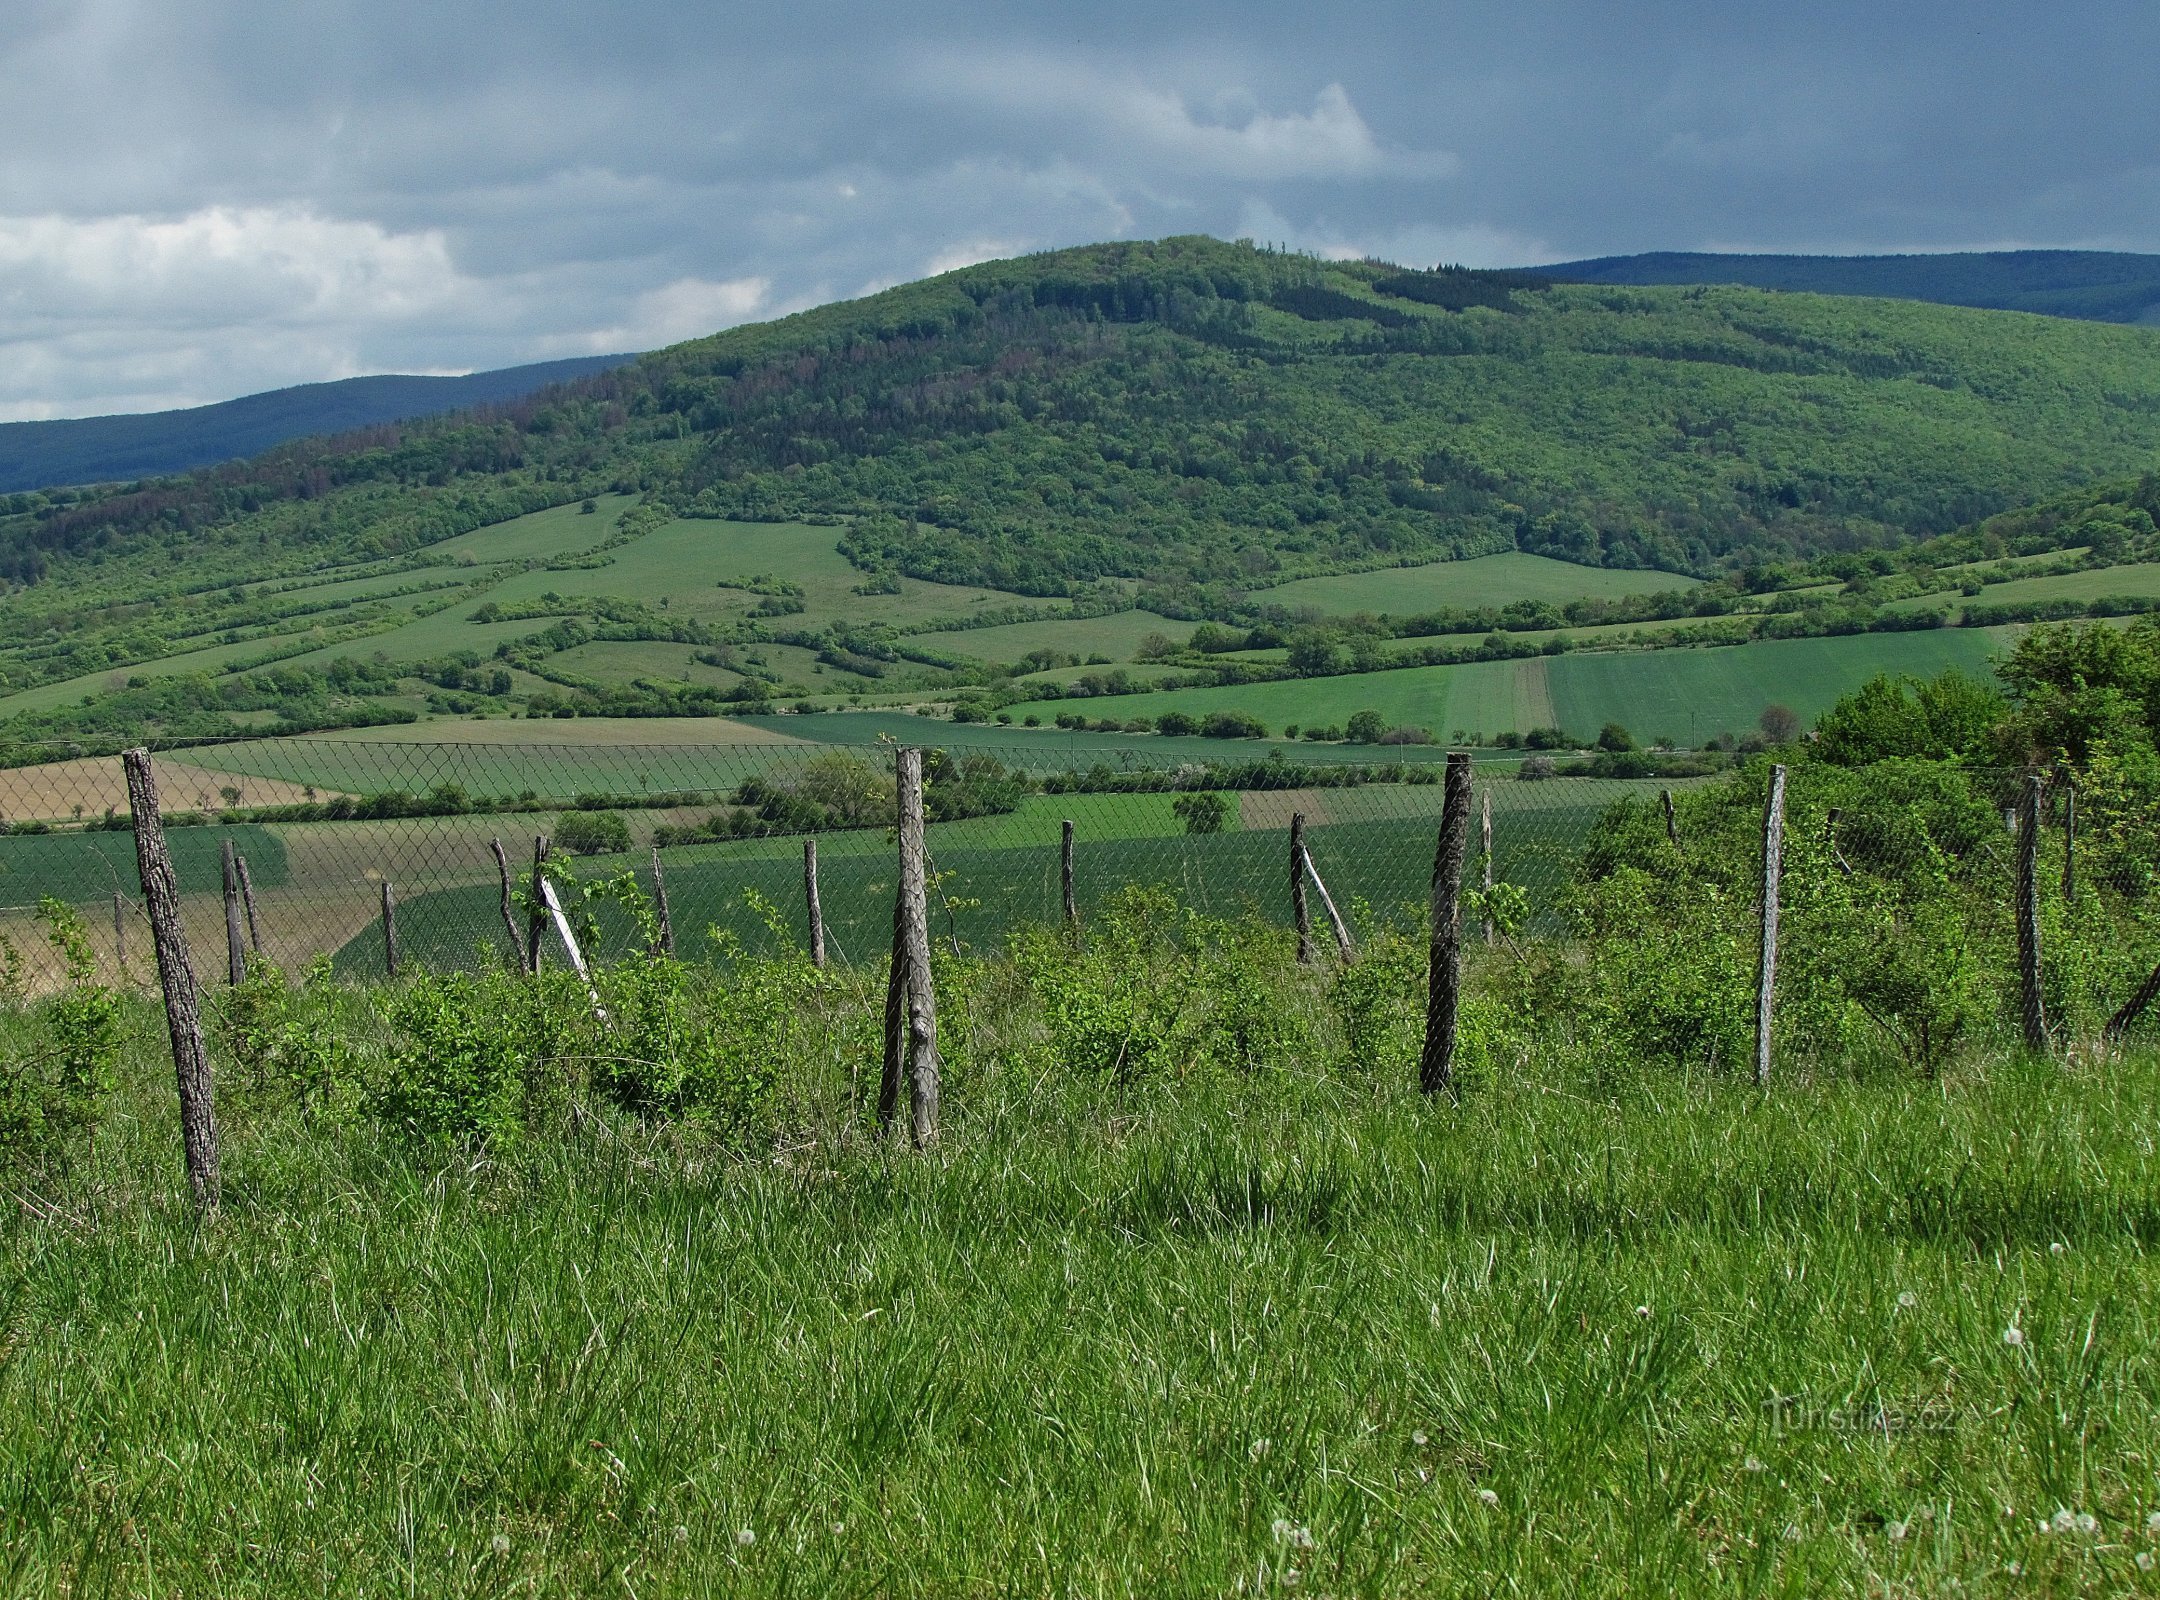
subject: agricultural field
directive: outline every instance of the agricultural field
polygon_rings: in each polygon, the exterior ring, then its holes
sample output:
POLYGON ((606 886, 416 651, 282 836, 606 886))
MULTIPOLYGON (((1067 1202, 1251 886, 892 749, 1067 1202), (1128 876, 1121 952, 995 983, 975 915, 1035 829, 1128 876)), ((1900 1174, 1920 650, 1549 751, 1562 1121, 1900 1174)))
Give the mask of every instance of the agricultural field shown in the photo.
POLYGON ((1081 661, 1099 655, 1114 662, 1130 662, 1146 639, 1156 635, 1182 646, 1193 627, 1140 609, 1087 618, 1056 619, 964 630, 925 632, 915 637, 933 649, 1007 666, 1038 650, 1055 651, 1080 657, 1081 661))
POLYGON ((1233 709, 1251 712, 1271 727, 1338 725, 1357 709, 1376 709, 1389 724, 1429 728, 1445 740, 1456 731, 1494 733, 1551 724, 1591 736, 1606 722, 1617 721, 1644 737, 1667 734, 1692 746, 1723 732, 1745 732, 1772 703, 1811 717, 1877 673, 1933 675, 1949 668, 1982 672, 2015 635, 2014 629, 1936 630, 1649 651, 1591 652, 1516 660, 1094 698, 1081 703, 1089 716, 1122 718, 1233 709))
POLYGON ((1687 575, 1651 570, 1589 567, 1520 551, 1461 560, 1297 580, 1255 592, 1254 599, 1263 604, 1325 615, 1383 614, 1412 615, 1449 608, 1501 607, 1517 601, 1559 602, 1587 598, 1601 599, 1696 587, 1701 580, 1687 575))

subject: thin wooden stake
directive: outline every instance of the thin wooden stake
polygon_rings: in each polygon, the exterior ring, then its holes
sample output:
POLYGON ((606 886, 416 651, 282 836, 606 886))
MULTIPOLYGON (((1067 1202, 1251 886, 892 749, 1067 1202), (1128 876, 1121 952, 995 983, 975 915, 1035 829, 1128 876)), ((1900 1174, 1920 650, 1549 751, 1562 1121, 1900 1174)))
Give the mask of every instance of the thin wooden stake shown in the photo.
POLYGON ((1064 819, 1062 826, 1061 859, 1061 885, 1064 922, 1068 929, 1077 927, 1078 921, 1075 890, 1074 856, 1075 824, 1071 819, 1064 819))
POLYGON ((1843 876, 1852 876, 1855 871, 1843 855, 1838 836, 1838 829, 1842 814, 1841 808, 1833 807, 1828 809, 1825 820, 1825 840, 1829 848, 1833 863, 1843 876))
POLYGON ((528 907, 526 964, 528 973, 536 975, 541 968, 543 943, 546 923, 544 866, 550 850, 550 841, 546 835, 535 835, 532 880, 532 897, 528 907))
POLYGON ((399 956, 395 918, 396 901, 393 886, 389 878, 384 878, 380 885, 381 916, 387 976, 397 978, 399 970, 399 956))
POLYGON ((1491 906, 1491 899, 1494 883, 1493 828, 1492 820, 1491 795, 1489 789, 1481 795, 1481 833, 1482 889, 1484 898, 1483 935, 1488 948, 1496 943, 1496 925, 1491 906))
POLYGON ((148 751, 139 747, 123 755, 141 883, 155 948, 176 1074, 186 1171, 195 1200, 205 1209, 218 1205, 220 1176, 213 1079, 201 1028, 196 981, 185 942, 176 877, 164 837, 157 786, 148 751))
POLYGON ((827 961, 825 928, 820 899, 817 843, 814 836, 805 838, 803 854, 803 881, 808 927, 810 956, 814 967, 823 969, 827 961))
POLYGON ((927 916, 927 877, 922 786, 923 754, 920 749, 904 748, 896 756, 900 871, 898 893, 900 908, 899 940, 906 998, 907 1070, 912 1141, 920 1149, 937 1137, 941 1081, 927 916))
POLYGON ((659 848, 655 843, 651 848, 651 864, 654 886, 654 895, 659 952, 672 956, 676 948, 659 848))
POLYGON ((1354 942, 1345 921, 1339 912, 1308 849, 1304 853, 1304 864, 1331 925, 1340 958, 1346 963, 1354 959, 1354 942))
POLYGON ((1676 808, 1672 792, 1669 788, 1661 791, 1661 799, 1666 830, 1671 847, 1677 852, 1681 849, 1680 839, 1677 825, 1676 808))
POLYGON ((1305 818, 1302 812, 1293 813, 1290 826, 1290 881, 1292 914, 1297 938, 1297 960, 1301 965, 1310 963, 1313 957, 1311 917, 1305 889, 1306 851, 1304 840, 1305 818))
POLYGON ((521 971, 527 968, 528 960, 525 940, 515 918, 512 879, 506 852, 499 838, 490 838, 490 849, 498 865, 500 884, 500 908, 514 960, 521 971))
POLYGON ((2028 777, 2021 811, 2015 898, 2016 934, 2023 1040, 2027 1050, 2038 1054, 2047 1048, 2047 1033, 2041 979, 2041 955, 2037 881, 2038 847, 2041 818, 2042 779, 2036 774, 2028 777))
POLYGON ((113 892, 113 921, 115 937, 116 964, 124 968, 126 961, 126 905, 124 892, 116 888, 113 892))
POLYGON ((245 980, 246 962, 235 854, 229 837, 221 845, 221 865, 224 914, 227 945, 229 984, 237 987, 245 980))
POLYGON ((906 967, 903 932, 904 898, 896 891, 892 923, 887 987, 884 1012, 884 1053, 877 1112, 879 1130, 889 1132, 896 1120, 905 1073, 907 1038, 905 1023, 906 967))
POLYGON ((576 973, 587 989, 596 1018, 604 1025, 608 1023, 608 1016, 565 912, 550 882, 543 877, 540 881, 541 898, 576 973))
POLYGON ((240 889, 245 912, 251 951, 259 956, 262 948, 259 927, 259 914, 247 859, 244 854, 236 854, 235 859, 240 889))
POLYGON ((1468 843, 1472 778, 1469 755, 1458 751, 1447 758, 1443 806, 1430 887, 1429 993, 1425 1035, 1420 1063, 1420 1088, 1426 1094, 1455 1093, 1454 1064, 1461 971, 1460 885, 1468 843))
POLYGON ((1756 1013, 1754 1079, 1758 1086, 1767 1083, 1771 1066, 1771 1044, 1778 949, 1780 887, 1787 769, 1781 764, 1771 767, 1769 790, 1765 806, 1762 845, 1762 897, 1756 1013))

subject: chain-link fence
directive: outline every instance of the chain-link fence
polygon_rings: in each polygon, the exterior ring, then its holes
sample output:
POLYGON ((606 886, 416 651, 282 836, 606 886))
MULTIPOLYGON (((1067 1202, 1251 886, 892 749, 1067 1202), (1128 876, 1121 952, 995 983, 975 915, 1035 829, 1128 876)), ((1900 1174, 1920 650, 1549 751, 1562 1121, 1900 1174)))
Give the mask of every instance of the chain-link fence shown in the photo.
MULTIPOLYGON (((679 949, 695 959, 715 929, 754 949, 807 938, 802 844, 815 838, 827 946, 834 960, 872 966, 886 954, 896 879, 892 748, 807 744, 524 743, 530 724, 503 723, 501 743, 317 737, 239 741, 160 753, 154 763, 196 968, 207 978, 225 969, 224 846, 245 866, 252 943, 287 971, 327 959, 336 975, 365 981, 386 971, 382 885, 394 886, 399 954, 406 967, 472 966, 510 959, 497 841, 511 870, 515 926, 525 926, 536 837, 583 883, 632 873, 649 890, 656 846, 679 949)), ((1128 886, 1162 886, 1199 913, 1292 917, 1292 824, 1300 818, 1312 870, 1354 931, 1419 920, 1427 901, 1444 785, 1428 751, 1303 763, 1294 751, 1202 762, 1139 744, 1109 754, 1018 743, 930 750, 927 760, 932 935, 947 946, 991 950, 1015 927, 1063 918, 1063 836, 1071 823, 1073 895, 1082 921, 1128 886)), ((1797 767, 1782 834, 1787 982, 1796 998, 1821 974, 1897 1045, 1923 1058, 2015 990, 2022 775, 1897 766, 1853 772, 1797 767), (1972 993, 1944 1000, 1947 973, 1972 993)), ((1746 969, 1759 936, 1763 769, 1687 779, 1539 775, 1540 767, 1500 761, 1478 767, 1465 889, 1472 893, 1471 956, 1565 933, 1618 940, 1678 993, 1706 961, 1746 969)), ((103 969, 135 984, 153 978, 121 760, 102 756, 0 770, 0 935, 30 989, 58 971, 32 919, 48 895, 86 914, 103 969)), ((2034 865, 2050 1007, 2076 1024, 2120 1009, 2160 958, 2153 819, 2143 807, 2052 783, 2041 796, 2034 865)), ((601 906, 597 926, 602 958, 631 947, 629 917, 601 906)), ((1815 1023, 1799 997, 1780 1013, 1795 1045, 1815 1023)), ((1320 894, 1313 893, 1319 940, 1331 942, 1320 894)))

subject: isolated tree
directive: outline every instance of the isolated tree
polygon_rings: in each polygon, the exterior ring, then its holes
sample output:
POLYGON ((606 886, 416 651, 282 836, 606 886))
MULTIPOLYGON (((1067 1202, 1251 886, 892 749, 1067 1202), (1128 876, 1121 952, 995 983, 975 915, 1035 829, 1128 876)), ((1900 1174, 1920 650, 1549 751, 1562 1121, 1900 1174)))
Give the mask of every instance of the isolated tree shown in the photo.
POLYGON ((1623 753, 1633 751, 1638 747, 1634 737, 1624 726, 1613 721, 1603 726, 1596 745, 1600 750, 1610 753, 1623 753))
POLYGON ((1180 818, 1188 835, 1215 834, 1223 831, 1230 807, 1228 798, 1219 792, 1196 791, 1177 795, 1172 804, 1173 814, 1180 818))
POLYGON ((620 814, 612 811, 574 811, 563 814, 558 820, 554 834, 554 844, 576 855, 589 855, 624 852, 630 848, 631 841, 627 823, 620 814))
POLYGON ((1350 742, 1362 744, 1377 744, 1385 730, 1385 723, 1379 712, 1367 709, 1351 714, 1345 728, 1346 737, 1350 742))
POLYGON ((1801 732, 1801 718, 1790 708, 1782 704, 1772 704, 1764 709, 1757 723, 1767 741, 1775 746, 1792 742, 1801 732))

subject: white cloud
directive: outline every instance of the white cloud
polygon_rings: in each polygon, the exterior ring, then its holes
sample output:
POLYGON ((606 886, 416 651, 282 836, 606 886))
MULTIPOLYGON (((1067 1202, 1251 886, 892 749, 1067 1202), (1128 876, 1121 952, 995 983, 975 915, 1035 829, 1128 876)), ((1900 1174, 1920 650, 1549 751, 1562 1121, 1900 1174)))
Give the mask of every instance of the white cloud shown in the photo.
POLYGON ((936 276, 988 261, 1012 257, 1034 248, 1030 241, 992 238, 975 238, 951 245, 932 256, 922 265, 923 276, 936 276))
POLYGON ((1360 228, 1339 226, 1324 220, 1304 225, 1290 221, 1265 202, 1250 198, 1240 209, 1238 234, 1258 242, 1284 245, 1330 259, 1353 260, 1372 257, 1408 266, 1423 267, 1445 264, 1484 268, 1517 266, 1556 258, 1549 245, 1535 237, 1484 223, 1411 223, 1360 228))
POLYGON ((594 353, 646 350, 712 333, 771 311, 771 281, 768 277, 758 276, 719 281, 685 277, 637 296, 626 321, 577 335, 574 342, 594 353))

